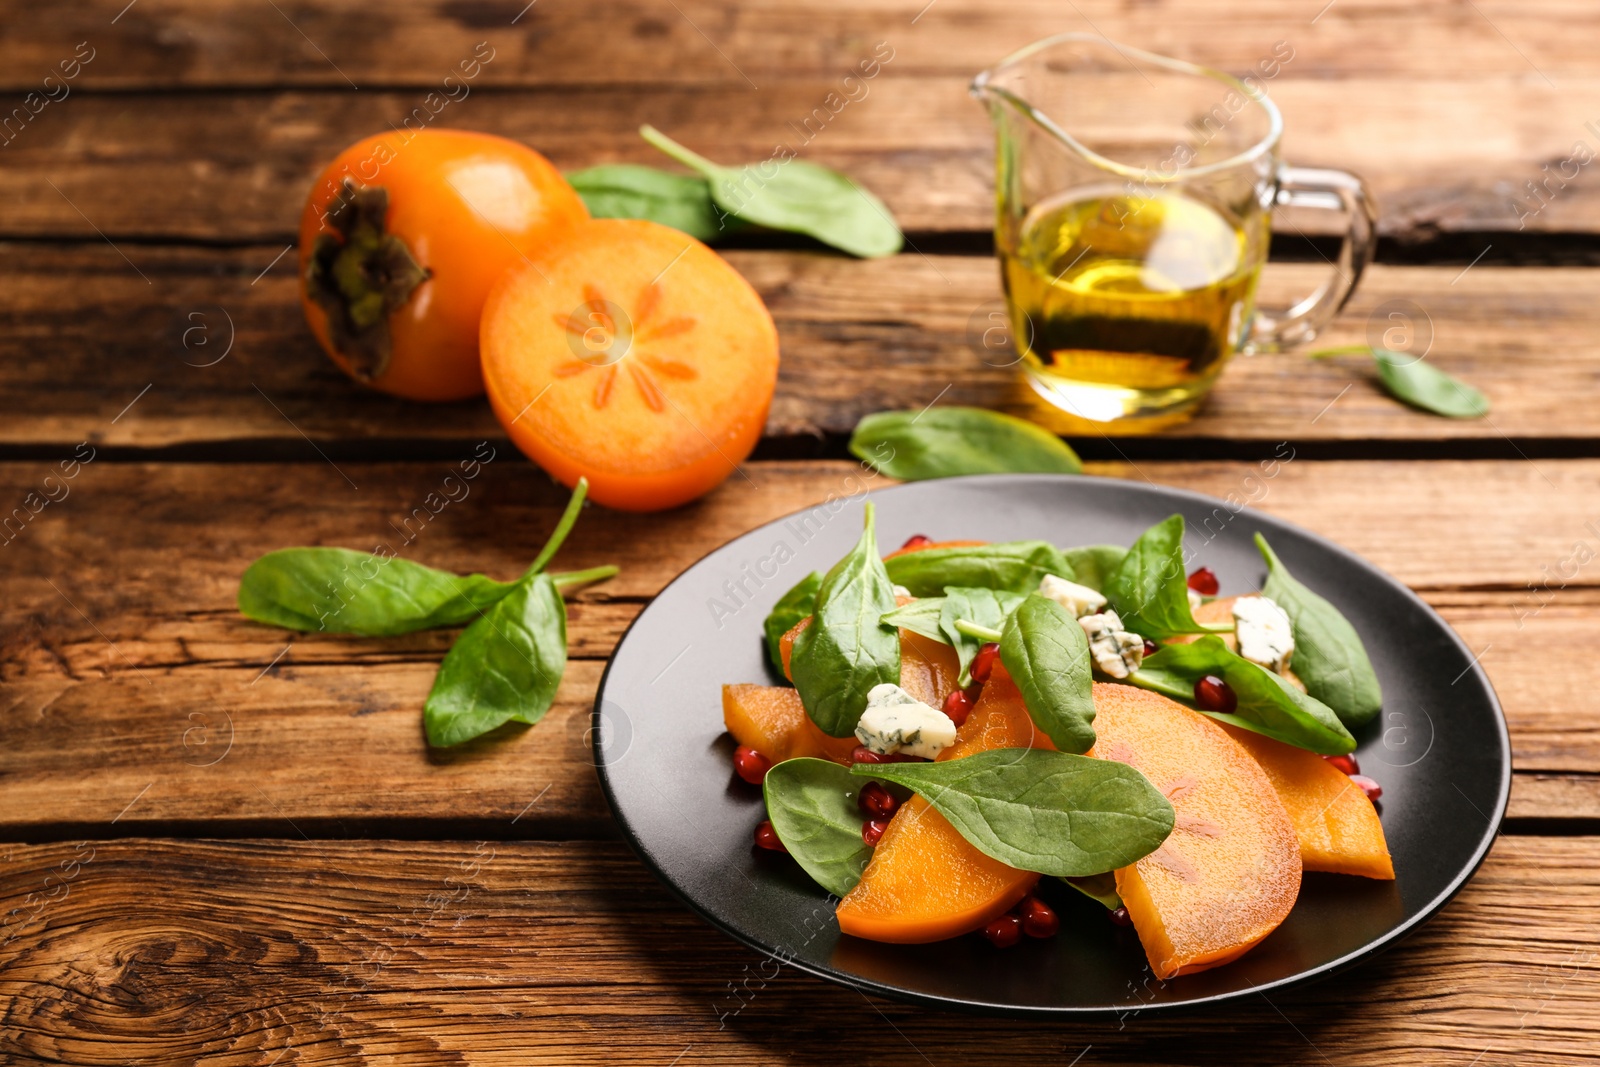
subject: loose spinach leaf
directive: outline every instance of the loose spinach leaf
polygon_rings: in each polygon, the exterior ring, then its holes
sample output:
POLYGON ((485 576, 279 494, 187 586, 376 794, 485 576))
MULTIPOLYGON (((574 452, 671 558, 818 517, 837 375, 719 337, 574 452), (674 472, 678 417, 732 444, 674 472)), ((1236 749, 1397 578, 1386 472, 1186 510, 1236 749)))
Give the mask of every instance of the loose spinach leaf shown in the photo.
POLYGON ((1095 742, 1090 655, 1086 633, 1076 620, 1060 604, 1036 594, 1026 597, 1005 622, 1000 643, 1000 659, 1020 691, 1032 720, 1062 752, 1085 753, 1095 742))
POLYGON ((897 629, 882 624, 882 616, 896 607, 895 593, 876 546, 873 503, 865 504, 865 529, 856 546, 826 574, 818 591, 813 623, 798 634, 791 653, 791 675, 809 717, 826 733, 837 738, 851 736, 865 707, 868 693, 875 685, 900 681, 900 644, 897 629))
POLYGON ((971 684, 970 667, 982 644, 981 640, 957 629, 956 623, 961 620, 992 630, 1000 630, 1007 618, 1025 600, 1021 594, 978 587, 948 587, 941 606, 940 622, 941 640, 956 650, 960 667, 958 683, 963 688, 971 684))
POLYGON ((1139 771, 1123 763, 1043 749, 994 749, 950 761, 923 763, 857 764, 851 770, 856 775, 899 783, 921 795, 979 851, 1012 867, 1060 877, 1082 877, 1129 865, 1156 849, 1172 830, 1175 816, 1171 804, 1139 771))
POLYGON ((822 759, 798 758, 780 762, 769 770, 762 786, 769 820, 788 851, 810 877, 831 894, 842 897, 855 887, 874 850, 862 838, 863 815, 856 801, 863 783, 843 766, 822 759))
POLYGON ((1122 547, 1113 545, 1093 545, 1066 549, 1062 553, 1075 575, 1071 580, 1087 587, 1103 593, 1112 574, 1126 557, 1128 550, 1122 547))
POLYGON ((836 248, 864 258, 891 256, 901 250, 904 238, 885 204, 843 174, 818 165, 792 158, 736 167, 723 167, 695 153, 646 124, 639 132, 650 144, 707 178, 712 198, 719 207, 745 221, 773 229, 806 234, 836 248))
POLYGON ((1332 709, 1314 697, 1304 693, 1278 675, 1236 655, 1215 635, 1206 635, 1193 643, 1167 645, 1148 658, 1128 679, 1131 683, 1163 694, 1194 707, 1193 684, 1208 674, 1222 678, 1237 696, 1237 706, 1233 714, 1196 709, 1210 717, 1324 755, 1349 753, 1356 747, 1354 739, 1332 709))
POLYGON ((566 665, 566 617, 564 601, 549 574, 538 574, 519 580, 515 589, 464 631, 444 659, 424 708, 424 722, 429 745, 446 748, 471 739, 511 721, 536 724, 550 707, 566 665))
POLYGON ((1481 391, 1411 354, 1382 348, 1372 348, 1365 345, 1348 345, 1314 351, 1308 354, 1313 358, 1353 354, 1369 355, 1374 359, 1380 384, 1392 397, 1427 412, 1453 418, 1475 418, 1485 416, 1490 409, 1490 403, 1481 391))
POLYGON ((1084 895, 1113 911, 1122 906, 1122 901, 1116 887, 1114 872, 1105 873, 1078 878, 1065 878, 1061 880, 1084 895))
POLYGON ((1022 594, 1034 592, 1045 575, 1052 574, 1071 580, 1072 570, 1058 549, 1045 541, 1017 541, 971 546, 924 549, 895 556, 884 562, 891 581, 904 587, 917 597, 938 597, 946 587, 985 588, 1022 594))
POLYGON ((567 180, 584 201, 592 216, 599 218, 645 219, 672 227, 703 241, 711 241, 743 227, 734 219, 723 214, 713 202, 708 182, 700 175, 686 176, 639 165, 618 164, 598 166, 566 175, 567 180))
POLYGON ((1177 635, 1231 627, 1210 627, 1195 621, 1188 600, 1183 551, 1184 520, 1182 514, 1175 514, 1144 531, 1114 570, 1102 591, 1116 611, 1126 629, 1144 637, 1158 640, 1177 635))
MULTIPOLYGON (((460 576, 395 557, 338 548, 306 547, 273 551, 255 560, 242 576, 237 599, 240 613, 258 621, 295 630, 385 636, 469 623, 516 587, 516 582, 498 582, 480 574, 460 576)), ((587 490, 587 480, 580 480, 559 522, 526 575, 542 571, 575 522, 587 490)), ((573 585, 617 573, 613 566, 569 575, 573 585)))
POLYGON ((386 636, 432 628, 464 625, 514 589, 515 582, 499 582, 480 574, 461 576, 396 557, 338 548, 304 547, 271 551, 253 562, 242 575, 238 595, 239 612, 256 621, 296 630, 386 636))
POLYGON ((1282 607, 1292 622, 1295 647, 1291 669, 1305 684, 1309 694, 1329 706, 1347 727, 1356 728, 1372 720, 1381 709, 1382 697, 1378 679, 1356 630, 1333 605, 1298 581, 1288 571, 1260 533, 1255 534, 1255 543, 1268 565, 1268 576, 1261 593, 1282 607))
POLYGON ((1489 401, 1481 391, 1441 370, 1419 357, 1384 349, 1372 349, 1380 381, 1388 392, 1399 400, 1428 412, 1446 417, 1465 419, 1483 417, 1490 409, 1489 401))
POLYGON ((886 476, 911 481, 981 473, 1038 472, 1077 474, 1083 469, 1079 458, 1061 439, 1031 422, 1008 415, 973 407, 942 407, 913 412, 882 412, 866 416, 858 423, 848 446, 854 455, 886 476))
POLYGON ((920 635, 942 643, 951 643, 939 624, 945 597, 925 597, 916 599, 885 614, 882 619, 884 625, 907 629, 920 635))
POLYGON ((763 625, 769 658, 781 676, 785 672, 779 645, 782 636, 814 611, 817 595, 823 576, 813 571, 783 595, 766 618, 763 625))

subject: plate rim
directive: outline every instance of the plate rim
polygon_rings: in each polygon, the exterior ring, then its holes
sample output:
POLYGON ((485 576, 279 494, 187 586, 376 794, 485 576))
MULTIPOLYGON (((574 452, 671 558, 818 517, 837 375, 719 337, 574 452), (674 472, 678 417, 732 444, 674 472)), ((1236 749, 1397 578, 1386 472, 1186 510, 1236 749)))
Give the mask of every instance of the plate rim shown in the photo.
MULTIPOLYGON (((906 1003, 991 1017, 1086 1020, 1136 1016, 1151 1012, 1179 1013, 1322 980, 1389 950, 1435 916, 1456 897, 1483 864, 1500 833, 1508 807, 1513 771, 1511 740, 1503 706, 1478 657, 1449 623, 1412 589, 1380 567, 1334 541, 1299 524, 1246 505, 1234 513, 1261 515, 1296 532, 1322 549, 1375 574, 1425 613, 1469 660, 1468 670, 1480 685, 1492 708, 1502 762, 1495 806, 1468 862, 1452 877, 1448 884, 1409 919, 1344 955, 1301 972, 1247 988, 1179 1000, 1143 1002, 1128 1007, 1006 1004, 925 993, 818 965, 764 943, 718 918, 678 886, 653 859, 619 807, 603 750, 603 699, 617 656, 634 629, 659 599, 711 556, 761 530, 811 512, 818 504, 814 503, 777 516, 707 550, 666 583, 639 612, 617 640, 599 680, 590 714, 590 754, 608 807, 627 844, 661 884, 699 918, 739 942, 773 959, 836 985, 906 1003)), ((983 473, 894 484, 853 494, 864 502, 900 492, 951 483, 1051 483, 1087 479, 1111 483, 1157 499, 1180 499, 1195 504, 1230 508, 1225 500, 1192 490, 1119 478, 1053 473, 983 473)))

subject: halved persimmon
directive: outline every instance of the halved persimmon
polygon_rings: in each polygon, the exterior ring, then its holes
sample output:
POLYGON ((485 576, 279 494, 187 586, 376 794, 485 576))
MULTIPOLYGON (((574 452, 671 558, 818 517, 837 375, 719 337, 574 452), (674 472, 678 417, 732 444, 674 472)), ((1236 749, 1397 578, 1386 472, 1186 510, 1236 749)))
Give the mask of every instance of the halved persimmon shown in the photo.
POLYGON ((485 383, 492 408, 512 439, 524 453, 568 487, 587 476, 593 500, 622 510, 649 511, 686 503, 722 483, 751 451, 762 432, 776 381, 779 343, 771 316, 751 285, 714 251, 679 231, 645 220, 597 219, 574 228, 504 277, 485 303, 480 339, 485 383))
MULTIPOLYGON (((884 942, 921 943, 941 940, 975 930, 1012 908, 1038 882, 1039 874, 1015 869, 978 851, 920 796, 914 796, 893 815, 857 885, 840 902, 835 912, 843 933, 884 942)), ((940 762, 992 749, 1025 747, 1054 748, 1046 735, 1036 729, 1017 688, 1001 664, 996 664, 978 701, 958 733, 957 742, 939 755, 940 762)))
POLYGON ((1296 902, 1301 879, 1300 851, 1295 829, 1266 772, 1219 724, 1161 695, 1125 685, 1094 684, 1096 744, 1089 754, 1133 765, 1171 801, 1177 815, 1174 830, 1158 850, 1116 873, 1116 886, 1156 975, 1163 979, 1216 967, 1241 956, 1279 925, 1296 902))
POLYGON ((1266 773, 1284 805, 1297 834, 1302 865, 1305 870, 1349 874, 1384 880, 1394 879, 1393 865, 1377 810, 1362 789, 1343 772, 1318 755, 1247 730, 1223 724, 1223 729, 1249 752, 1266 773))

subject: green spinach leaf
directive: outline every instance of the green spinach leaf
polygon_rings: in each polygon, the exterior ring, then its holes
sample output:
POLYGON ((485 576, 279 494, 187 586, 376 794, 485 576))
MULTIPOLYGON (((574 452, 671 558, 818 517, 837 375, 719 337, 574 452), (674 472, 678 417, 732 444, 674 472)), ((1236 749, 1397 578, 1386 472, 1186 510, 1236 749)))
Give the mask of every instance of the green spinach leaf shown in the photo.
POLYGON ((1065 883, 1091 899, 1114 911, 1123 905, 1116 887, 1114 871, 1099 874, 1078 878, 1068 878, 1062 879, 1065 883))
POLYGON ((396 557, 338 548, 304 547, 271 551, 253 562, 242 576, 238 593, 239 612, 256 621, 295 630, 378 636, 388 636, 432 628, 464 625, 514 589, 515 582, 499 582, 480 574, 461 576, 396 557))
POLYGON ((1090 655, 1086 633, 1076 620, 1056 602, 1035 594, 1026 597, 1005 622, 1000 643, 1000 659, 1020 691, 1033 721, 1062 752, 1085 753, 1095 742, 1090 655))
POLYGON ((1184 520, 1182 514, 1175 514, 1147 529, 1128 551, 1102 590, 1127 630, 1149 639, 1159 640, 1176 635, 1216 630, 1232 630, 1231 626, 1206 626, 1195 621, 1188 600, 1183 551, 1184 520))
POLYGON ((797 159, 773 159, 740 167, 723 167, 699 155, 647 125, 639 130, 644 139, 671 157, 702 174, 708 181, 712 198, 719 207, 741 219, 767 228, 805 234, 836 248, 864 258, 890 256, 900 251, 904 238, 884 203, 847 177, 827 168, 797 159))
POLYGON ((1362 345, 1348 345, 1309 352, 1311 358, 1355 354, 1369 355, 1374 359, 1380 384, 1392 396, 1405 403, 1432 414, 1461 419, 1483 417, 1490 409, 1490 402, 1481 391, 1428 363, 1421 357, 1408 353, 1362 345))
POLYGON ((885 475, 907 481, 996 472, 1040 472, 1076 474, 1082 471, 1081 460, 1061 439, 1031 422, 1005 414, 973 407, 942 407, 913 412, 882 412, 866 416, 858 424, 848 445, 852 454, 885 475))
POLYGON ((1379 348, 1372 350, 1380 381, 1391 395, 1408 404, 1430 413, 1452 418, 1466 419, 1482 417, 1490 410, 1489 401, 1481 391, 1413 355, 1379 348))
POLYGON ((865 504, 865 529, 856 546, 826 574, 818 591, 813 622, 797 635, 791 655, 791 675, 806 711, 819 728, 834 738, 851 736, 865 707, 869 691, 878 684, 900 681, 900 644, 897 629, 882 624, 882 617, 897 605, 892 585, 876 547, 873 503, 865 504))
POLYGON ((863 783, 843 766, 822 759, 798 758, 779 763, 769 770, 762 786, 769 820, 787 850, 812 879, 831 894, 842 897, 855 887, 874 850, 862 838, 863 815, 856 801, 863 783))
POLYGON ((711 241, 742 228, 737 221, 723 214, 713 201, 708 183, 701 175, 680 175, 641 165, 616 164, 598 166, 566 175, 567 179, 595 218, 645 219, 672 227, 703 241, 711 241))
POLYGON ((916 599, 885 614, 882 619, 884 625, 902 628, 939 642, 949 644, 950 640, 941 628, 940 621, 945 597, 925 597, 916 599))
POLYGON ((1127 764, 1043 749, 997 749, 943 762, 854 765, 852 774, 902 784, 921 795, 979 851, 1012 867, 1060 877, 1085 877, 1126 866, 1155 850, 1173 829, 1175 814, 1170 802, 1138 771, 1127 764))
POLYGON ((463 632, 445 657, 423 710, 427 742, 434 747, 448 747, 467 741, 511 721, 536 724, 551 706, 566 664, 566 607, 550 575, 539 574, 520 580, 512 592, 500 600, 463 632))
POLYGON ((779 645, 781 637, 803 619, 813 614, 823 576, 813 571, 783 595, 766 618, 763 625, 767 649, 772 663, 781 676, 785 672, 779 645))
POLYGON ((1356 748, 1354 739, 1333 710, 1319 700, 1304 693, 1282 677, 1236 655, 1215 635, 1206 635, 1193 643, 1168 645, 1144 660, 1139 670, 1130 674, 1129 682, 1195 707, 1193 692, 1195 682, 1209 674, 1223 679, 1236 694, 1237 706, 1231 714, 1195 708, 1210 717, 1324 755, 1349 753, 1356 748))
POLYGON ((982 588, 1024 594, 1036 591, 1042 578, 1049 573, 1070 580, 1074 577, 1071 568, 1056 547, 1045 541, 1017 541, 971 546, 924 549, 895 556, 884 561, 890 580, 919 597, 939 597, 947 587, 982 588))
POLYGON ((1021 594, 978 587, 948 587, 941 606, 940 629, 944 635, 941 639, 956 650, 960 667, 958 683, 963 688, 972 684, 970 670, 974 658, 985 642, 957 628, 956 623, 963 620, 976 626, 994 630, 1000 630, 1007 618, 1025 600, 1021 594))
POLYGON ((1347 727, 1356 728, 1374 719, 1381 708, 1382 697, 1378 679, 1356 630, 1333 605, 1301 583, 1291 575, 1260 533, 1255 534, 1255 543, 1268 565, 1268 576, 1261 593, 1282 607, 1292 622, 1295 647, 1291 669, 1305 684, 1309 694, 1329 706, 1347 727))
POLYGON ((1128 549, 1113 545, 1092 545, 1062 550, 1064 555, 1075 576, 1070 579, 1087 587, 1103 593, 1111 576, 1127 555, 1128 549))

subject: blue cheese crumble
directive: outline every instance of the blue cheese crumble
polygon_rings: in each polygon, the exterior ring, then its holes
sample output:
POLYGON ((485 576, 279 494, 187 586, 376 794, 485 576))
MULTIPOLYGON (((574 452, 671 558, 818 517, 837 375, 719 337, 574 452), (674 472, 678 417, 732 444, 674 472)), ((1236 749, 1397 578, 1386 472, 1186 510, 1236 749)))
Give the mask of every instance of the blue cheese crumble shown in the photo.
POLYGON ((1041 580, 1038 590, 1039 595, 1058 603, 1075 618, 1098 613, 1107 603, 1107 598, 1096 590, 1047 573, 1041 580))
POLYGON ((1094 665, 1103 673, 1112 678, 1125 679, 1141 665, 1144 652, 1144 639, 1139 635, 1125 630, 1117 613, 1113 609, 1101 613, 1084 616, 1078 620, 1089 639, 1089 648, 1094 665))
POLYGON ((1235 622, 1239 656, 1279 674, 1287 670, 1295 647, 1291 620, 1280 606, 1265 596, 1239 597, 1232 605, 1232 613, 1235 622))
POLYGON ((931 759, 955 742, 957 730, 953 721, 940 711, 923 703, 895 683, 882 683, 869 691, 867 706, 856 726, 855 737, 865 746, 881 756, 899 752, 931 759))

